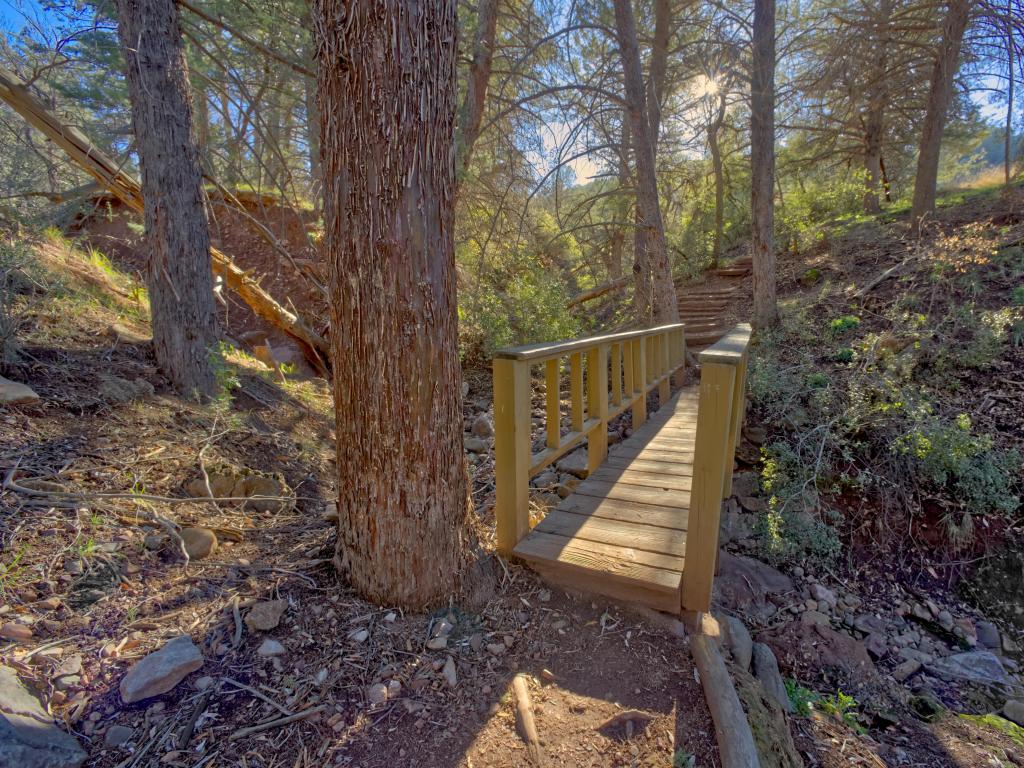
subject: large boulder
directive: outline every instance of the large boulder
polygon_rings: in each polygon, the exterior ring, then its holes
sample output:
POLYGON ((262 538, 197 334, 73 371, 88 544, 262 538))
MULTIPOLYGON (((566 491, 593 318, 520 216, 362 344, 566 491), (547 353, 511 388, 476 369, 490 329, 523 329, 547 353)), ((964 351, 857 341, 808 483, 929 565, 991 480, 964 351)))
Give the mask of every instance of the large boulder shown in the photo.
POLYGON ((57 726, 37 698, 24 687, 12 669, 0 665, 0 766, 16 766, 20 768, 79 768, 87 756, 76 739, 57 726))
POLYGON ((780 666, 793 676, 802 679, 813 677, 820 671, 826 671, 844 684, 844 690, 857 689, 866 684, 873 684, 878 678, 877 670, 863 643, 844 633, 835 631, 829 625, 794 620, 769 632, 760 633, 758 640, 769 646, 774 653, 780 666))
POLYGON ((148 655, 135 664, 124 677, 120 684, 120 694, 126 705, 165 693, 171 690, 189 674, 202 666, 204 661, 202 654, 189 637, 184 635, 170 641, 159 650, 148 655))
POLYGON ((925 665, 926 670, 931 674, 948 681, 959 681, 983 685, 1013 686, 1016 681, 1007 673, 998 657, 987 651, 971 651, 937 659, 925 665))
POLYGON ((777 613, 778 606, 786 602, 785 596, 794 591, 794 584, 790 578, 776 569, 755 559, 732 554, 722 550, 719 555, 720 572, 715 581, 715 599, 718 604, 731 611, 766 619, 777 613))
POLYGON ((33 404, 39 402, 40 398, 31 388, 24 384, 12 381, 0 376, 0 406, 33 404))
POLYGON ((752 650, 752 671, 754 675, 761 683, 765 690, 779 705, 787 713, 791 713, 794 709, 786 690, 784 681, 780 673, 776 657, 770 647, 763 643, 753 643, 752 650))

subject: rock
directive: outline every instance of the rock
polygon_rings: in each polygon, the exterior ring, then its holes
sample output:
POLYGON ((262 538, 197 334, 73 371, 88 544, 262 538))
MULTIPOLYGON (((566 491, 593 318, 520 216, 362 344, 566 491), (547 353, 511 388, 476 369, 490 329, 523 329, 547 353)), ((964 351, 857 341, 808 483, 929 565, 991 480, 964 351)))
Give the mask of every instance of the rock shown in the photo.
POLYGON ((937 621, 942 628, 948 631, 952 631, 954 626, 954 620, 952 615, 948 610, 943 610, 938 613, 937 621))
POLYGON ((76 576, 84 573, 84 563, 80 560, 77 559, 68 561, 65 565, 65 570, 69 575, 76 576))
POLYGON ((369 637, 369 631, 364 628, 360 628, 351 632, 348 637, 356 644, 363 644, 369 637))
POLYGON ((501 655, 505 653, 507 649, 506 645, 503 643, 491 643, 486 646, 489 653, 495 656, 501 655))
POLYGON ((168 641, 161 649, 146 656, 132 666, 121 681, 119 688, 123 703, 129 704, 168 692, 184 679, 187 675, 201 667, 204 661, 202 654, 187 634, 168 641))
POLYGON ((215 682, 213 677, 207 675, 196 679, 193 684, 196 689, 200 691, 203 691, 209 688, 215 682))
POLYGON ((872 633, 866 637, 864 642, 866 650, 870 653, 875 660, 883 658, 887 654, 889 649, 886 635, 882 633, 872 633))
POLYGON ((468 437, 464 439, 464 446, 465 450, 475 453, 483 453, 487 451, 488 447, 488 443, 483 439, 476 437, 468 437))
POLYGON ((105 735, 104 742, 105 746, 110 747, 118 747, 130 740, 134 732, 132 728, 116 724, 109 727, 105 735))
POLYGON ((757 446, 763 445, 767 437, 767 433, 765 428, 760 426, 744 426, 742 432, 743 435, 748 441, 757 446))
POLYGON ((921 670, 923 664, 919 661, 914 659, 909 659, 896 666, 892 673, 894 679, 898 682, 902 683, 921 670))
POLYGON ((752 671, 754 675, 761 683, 765 690, 779 705, 785 712, 789 713, 793 711, 792 703, 788 697, 783 679, 780 672, 776 658, 770 647, 763 643, 752 643, 752 671))
POLYGON ((22 768, 79 768, 87 756, 75 738, 56 726, 38 699, 24 687, 12 669, 0 665, 0 765, 22 768))
POLYGON ((869 614, 863 614, 858 616, 854 620, 853 625, 856 630, 865 634, 878 633, 886 631, 886 621, 877 616, 869 614))
POLYGON ((1015 682, 1007 673, 997 657, 989 651, 971 651, 937 659, 925 665, 929 673, 948 681, 964 681, 984 685, 1011 685, 1015 682))
POLYGON ((258 654, 265 657, 271 657, 285 654, 286 650, 281 643, 272 639, 266 638, 257 650, 258 654))
POLYGON ((579 478, 586 478, 588 471, 588 463, 586 449, 577 449, 564 457, 556 463, 556 467, 560 472, 564 472, 575 476, 579 478))
POLYGON ((28 641, 32 639, 34 634, 31 627, 24 624, 16 623, 11 622, 0 626, 0 639, 22 642, 28 641))
POLYGON ((431 634, 432 637, 437 637, 446 636, 450 634, 454 626, 448 620, 442 620, 435 623, 432 629, 431 634))
POLYGON ((531 485, 538 488, 546 488, 555 485, 558 481, 558 474, 553 471, 547 471, 538 475, 531 481, 531 485))
POLYGON ((426 646, 427 650, 444 650, 447 646, 447 636, 438 636, 427 641, 426 646))
POLYGON ((730 651, 736 664, 743 670, 749 670, 752 657, 752 640, 749 632, 741 620, 731 615, 725 615, 718 620, 722 630, 723 640, 730 651))
MULTIPOLYGON (((739 541, 750 537, 753 532, 755 521, 753 516, 727 507, 721 514, 720 521, 719 541, 722 546, 734 541, 739 541)), ((729 499, 730 503, 735 504, 735 500, 729 499)))
POLYGON ((1024 701, 1020 700, 1008 700, 1002 711, 1005 718, 1019 726, 1024 727, 1024 701))
POLYGON ((739 497, 751 497, 756 495, 760 489, 760 482, 757 473, 748 471, 734 473, 732 481, 731 495, 739 497))
POLYGON ((719 554, 720 573, 714 582, 715 594, 720 604, 731 611, 742 613, 764 619, 772 616, 778 611, 774 601, 784 605, 786 593, 792 592, 794 588, 792 580, 774 568, 751 558, 732 554, 723 550, 719 554))
POLYGON ((1002 634, 1002 648, 1005 653, 1012 654, 1016 654, 1020 652, 1020 649, 1017 643, 1007 634, 1002 634))
POLYGON ((817 625, 826 627, 830 625, 830 620, 827 615, 816 610, 806 610, 801 616, 801 623, 808 626, 817 625))
POLYGON ((281 618, 288 605, 287 600, 280 599, 260 602, 253 606, 245 616, 245 624, 251 631, 270 631, 278 626, 281 618))
POLYGON ((387 687, 388 699, 394 699, 400 696, 402 688, 401 681, 393 679, 388 682, 387 687))
POLYGON ((473 422, 471 429, 472 436, 483 438, 493 437, 494 433, 494 427, 490 419, 484 414, 479 414, 473 422))
POLYGON ((200 560, 206 558, 216 551, 218 544, 217 537, 213 531, 205 528, 190 528, 181 529, 180 535, 184 543, 185 550, 191 560, 200 560))
POLYGON ((457 672, 455 663, 453 657, 448 657, 443 667, 441 672, 449 687, 455 687, 457 684, 457 672))
POLYGON ((25 405, 38 403, 40 398, 31 388, 24 384, 12 381, 0 376, 0 406, 21 405, 25 405))
POLYGON ((384 704, 388 699, 388 687, 381 683, 373 683, 367 690, 366 696, 368 703, 372 706, 378 706, 384 704))
POLYGON ((799 677, 806 675, 810 669, 819 675, 822 670, 837 672, 841 682, 856 686, 877 679, 877 671, 871 658, 861 642, 844 633, 833 630, 829 625, 807 624, 800 621, 792 621, 768 632, 761 633, 758 639, 768 645, 775 654, 781 668, 791 675, 799 677))
POLYGON ((742 508, 750 512, 758 513, 768 511, 768 502, 762 498, 754 496, 744 496, 739 498, 739 502, 742 508))
POLYGON ((996 625, 988 621, 979 621, 976 625, 977 639, 983 648, 994 650, 999 650, 1001 646, 1001 642, 1000 633, 996 625))
POLYGON ((836 606, 837 601, 835 593, 820 583, 815 583, 810 586, 810 592, 812 597, 819 603, 825 603, 832 607, 836 606))

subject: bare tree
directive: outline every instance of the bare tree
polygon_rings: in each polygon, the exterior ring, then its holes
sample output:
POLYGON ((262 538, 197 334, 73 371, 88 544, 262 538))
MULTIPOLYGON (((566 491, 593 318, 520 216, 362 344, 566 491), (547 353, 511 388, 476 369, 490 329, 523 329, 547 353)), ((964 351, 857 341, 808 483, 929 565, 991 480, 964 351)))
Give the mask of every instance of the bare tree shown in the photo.
POLYGON ((180 392, 205 397, 215 393, 217 384, 211 359, 217 336, 208 226, 203 200, 202 179, 194 126, 186 60, 175 0, 117 0, 118 30, 126 67, 136 142, 142 173, 146 245, 148 253, 147 275, 155 353, 159 365, 180 392))
POLYGON ((366 598, 382 603, 423 607, 451 593, 467 561, 471 534, 463 449, 453 233, 455 92, 455 0, 420 3, 413 0, 315 0, 314 9, 324 181, 325 257, 330 269, 335 405, 339 477, 338 492, 339 529, 335 565, 366 598))
POLYGON ((923 219, 935 209, 938 170, 942 138, 954 92, 955 79, 959 65, 961 46, 971 13, 971 0, 949 0, 941 38, 933 63, 927 107, 922 127, 915 180, 911 217, 915 229, 919 229, 923 219))
POLYGON ((776 286, 774 240, 774 187, 775 153, 774 140, 775 0, 755 0, 752 43, 751 102, 751 187, 753 286, 753 320, 755 328, 762 329, 774 326, 779 320, 776 298, 776 286))

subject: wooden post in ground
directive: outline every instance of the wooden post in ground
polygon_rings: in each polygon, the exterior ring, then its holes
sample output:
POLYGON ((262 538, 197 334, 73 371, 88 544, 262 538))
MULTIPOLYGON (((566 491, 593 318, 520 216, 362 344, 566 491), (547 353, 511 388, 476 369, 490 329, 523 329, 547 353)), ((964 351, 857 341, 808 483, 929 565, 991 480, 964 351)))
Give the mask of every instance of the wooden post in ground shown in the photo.
POLYGON ((546 447, 557 450, 560 444, 560 381, 561 363, 559 357, 546 361, 546 447))
POLYGON ((529 475, 531 456, 530 429, 530 377, 529 362, 497 358, 493 362, 493 389, 495 420, 495 469, 496 495, 495 510, 497 530, 498 551, 508 558, 516 545, 529 531, 529 475))
POLYGON ((582 353, 577 352, 570 354, 570 390, 571 412, 571 429, 575 432, 582 432, 584 422, 584 393, 583 376, 582 353))
POLYGON ((740 438, 745 408, 745 383, 746 377, 747 355, 744 354, 736 367, 736 378, 734 390, 730 427, 728 439, 726 464, 724 468, 722 494, 723 499, 730 497, 733 475, 735 450, 740 438))

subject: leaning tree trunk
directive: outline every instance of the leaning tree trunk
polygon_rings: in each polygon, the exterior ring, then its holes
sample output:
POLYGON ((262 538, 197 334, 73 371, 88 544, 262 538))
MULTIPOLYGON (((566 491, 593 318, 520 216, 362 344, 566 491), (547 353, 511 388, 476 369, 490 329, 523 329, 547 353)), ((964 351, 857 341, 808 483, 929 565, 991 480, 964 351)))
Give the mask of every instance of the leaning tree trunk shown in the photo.
POLYGON ((752 75, 751 82, 752 250, 753 268, 753 320, 755 329, 763 329, 777 324, 779 318, 776 300, 775 256, 773 235, 774 223, 774 201, 773 196, 775 161, 774 136, 775 11, 775 0, 755 0, 754 7, 752 75))
POLYGON ((969 19, 972 0, 950 0, 941 39, 933 65, 926 114, 922 128, 912 204, 911 219, 914 229, 919 232, 924 218, 935 209, 938 170, 942 137, 950 105, 952 101, 962 42, 969 19))
POLYGON ((463 449, 453 230, 456 1, 421 3, 414 0, 315 0, 313 15, 316 39, 324 180, 325 257, 330 270, 332 327, 341 330, 332 335, 339 482, 338 489, 339 532, 334 564, 364 597, 380 604, 420 607, 450 596, 467 561, 471 538, 463 449))
POLYGON ((192 116, 187 69, 177 9, 174 0, 117 0, 118 27, 130 96, 136 145, 141 165, 147 259, 147 278, 156 361, 180 393, 208 397, 218 389, 211 358, 218 337, 211 272, 209 231, 203 202, 202 177, 192 116))
POLYGON ((637 174, 637 206, 640 217, 637 229, 645 234, 643 240, 646 260, 651 270, 652 317, 656 324, 678 322, 678 306, 667 249, 658 195, 655 164, 654 143, 648 115, 635 21, 631 0, 614 0, 615 12, 624 77, 625 98, 632 135, 637 174))

